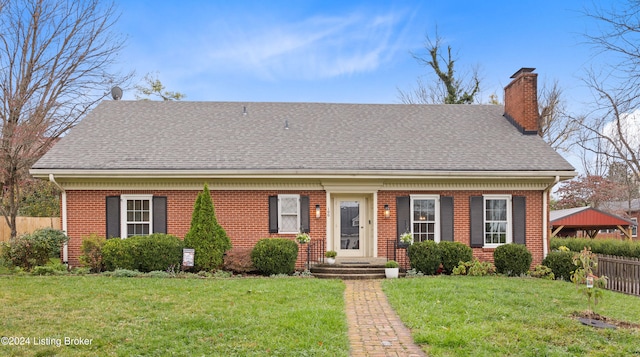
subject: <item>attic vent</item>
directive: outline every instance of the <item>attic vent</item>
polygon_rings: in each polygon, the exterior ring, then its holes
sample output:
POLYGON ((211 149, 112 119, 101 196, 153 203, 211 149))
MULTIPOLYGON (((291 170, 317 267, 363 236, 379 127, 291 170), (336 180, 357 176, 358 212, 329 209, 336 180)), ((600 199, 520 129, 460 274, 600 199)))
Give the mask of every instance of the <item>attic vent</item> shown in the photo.
POLYGON ((285 125, 284 129, 286 130, 290 129, 289 128, 288 120, 285 120, 285 125))
POLYGON ((242 115, 245 116, 247 115, 247 110, 246 106, 243 106, 243 111, 242 115))

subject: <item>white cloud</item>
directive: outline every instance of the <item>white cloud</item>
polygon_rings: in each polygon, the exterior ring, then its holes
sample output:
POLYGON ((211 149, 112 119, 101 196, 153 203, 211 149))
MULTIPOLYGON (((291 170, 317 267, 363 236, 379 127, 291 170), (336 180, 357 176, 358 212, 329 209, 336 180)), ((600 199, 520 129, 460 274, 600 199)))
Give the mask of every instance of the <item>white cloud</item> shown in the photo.
POLYGON ((372 71, 394 58, 400 52, 404 56, 409 45, 404 43, 406 34, 402 29, 407 20, 406 15, 398 12, 394 13, 372 15, 359 12, 354 12, 343 16, 314 16, 295 23, 262 23, 251 26, 226 23, 224 29, 215 35, 215 41, 210 41, 208 48, 202 48, 200 65, 203 71, 219 70, 244 72, 253 74, 263 79, 319 79, 372 71))

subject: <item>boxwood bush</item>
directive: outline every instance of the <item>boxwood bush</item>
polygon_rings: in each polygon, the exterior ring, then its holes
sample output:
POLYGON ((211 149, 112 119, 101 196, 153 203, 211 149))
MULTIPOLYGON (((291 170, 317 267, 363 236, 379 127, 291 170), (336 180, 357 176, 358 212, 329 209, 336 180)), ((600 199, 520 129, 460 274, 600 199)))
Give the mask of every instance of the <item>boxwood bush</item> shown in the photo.
POLYGON ((408 246, 408 254, 411 267, 426 275, 435 275, 441 263, 441 259, 440 250, 437 244, 433 241, 424 241, 408 246))
POLYGON ((519 276, 528 272, 532 261, 532 256, 524 244, 504 244, 496 248, 494 252, 494 262, 497 272, 501 274, 505 274, 509 276, 519 276))
POLYGON ((295 266, 298 254, 298 244, 292 240, 280 238, 266 238, 258 241, 251 253, 251 257, 253 264, 258 271, 265 275, 282 274, 292 274, 295 270, 295 266))
POLYGON ((183 242, 175 236, 166 234, 154 234, 147 236, 135 236, 124 239, 110 239, 105 242, 102 248, 102 260, 106 270, 124 269, 131 270, 137 270, 141 272, 147 272, 159 270, 165 271, 170 267, 179 267, 182 262, 182 256, 183 242))
POLYGON ((458 242, 442 241, 438 245, 440 252, 441 257, 441 261, 443 268, 445 274, 451 274, 454 268, 458 266, 460 262, 464 262, 471 261, 473 257, 473 250, 468 246, 462 243, 458 242))
POLYGON ((541 263, 551 269, 556 279, 561 280, 570 281, 571 273, 578 267, 574 265, 572 259, 575 253, 566 251, 552 251, 547 255, 541 263))

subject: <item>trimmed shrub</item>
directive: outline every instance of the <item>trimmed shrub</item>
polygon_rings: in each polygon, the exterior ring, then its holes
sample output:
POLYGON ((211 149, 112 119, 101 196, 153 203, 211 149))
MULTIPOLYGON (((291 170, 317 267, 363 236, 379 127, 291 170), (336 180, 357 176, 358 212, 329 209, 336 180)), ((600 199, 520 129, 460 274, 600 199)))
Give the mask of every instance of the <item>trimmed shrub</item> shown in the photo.
POLYGON ((10 267, 19 267, 29 271, 36 266, 43 266, 47 264, 50 258, 55 258, 60 256, 60 250, 62 246, 68 239, 63 231, 50 228, 39 229, 30 234, 23 235, 10 240, 8 243, 4 243, 1 250, 3 263, 10 267))
POLYGON ((182 256, 183 242, 175 236, 166 234, 153 234, 148 236, 140 236, 132 237, 125 239, 133 244, 132 250, 134 253, 135 269, 141 272, 163 271, 172 266, 180 267, 182 263, 182 256))
POLYGON ((137 270, 141 272, 147 272, 160 270, 163 271, 170 267, 181 266, 183 244, 181 240, 173 235, 163 234, 153 234, 148 236, 135 236, 124 239, 110 239, 102 246, 102 256, 104 265, 106 270, 124 269, 129 270, 137 270))
POLYGON ((532 256, 524 244, 504 244, 496 248, 494 252, 494 263, 498 273, 510 276, 518 276, 528 273, 532 260, 532 256))
POLYGON ((421 272, 426 275, 435 275, 441 263, 440 251, 437 244, 433 241, 424 241, 408 246, 408 254, 411 267, 421 272))
POLYGON ((468 246, 462 243, 458 242, 442 241, 438 245, 440 252, 443 269, 445 274, 451 274, 454 268, 458 266, 460 262, 472 261, 473 255, 473 250, 468 246))
POLYGON ((212 271, 216 270, 223 265, 223 259, 225 252, 231 249, 231 242, 224 229, 218 223, 215 214, 215 210, 208 187, 205 183, 203 192, 199 193, 195 203, 189 232, 185 235, 184 246, 195 250, 194 270, 199 271, 201 270, 212 271))
POLYGON ((102 256, 102 246, 106 243, 106 239, 95 234, 92 234, 82 240, 81 251, 83 254, 79 257, 79 261, 86 267, 90 268, 90 271, 94 273, 100 273, 104 268, 102 256))
POLYGON ((102 247, 102 257, 105 270, 110 271, 114 271, 118 269, 135 270, 135 265, 134 256, 129 239, 112 238, 107 240, 102 247))
POLYGON ((266 238, 258 241, 251 253, 251 258, 255 268, 263 274, 267 276, 281 274, 292 274, 295 270, 295 266, 298 254, 298 244, 294 241, 288 239, 276 238, 266 238))
POLYGON ((575 253, 567 251, 552 251, 546 256, 542 262, 542 264, 550 268, 554 274, 555 279, 561 280, 570 281, 571 275, 574 270, 578 268, 573 262, 573 257, 575 253))
POLYGON ((640 258, 640 242, 635 241, 612 239, 600 239, 578 238, 552 238, 551 241, 550 248, 553 250, 559 249, 560 246, 565 246, 573 252, 581 252, 584 248, 589 247, 593 253, 619 256, 635 258, 640 258))
POLYGON ((248 273, 256 271, 256 269, 252 261, 251 256, 252 248, 233 248, 229 251, 228 251, 224 258, 223 269, 237 273, 248 273))

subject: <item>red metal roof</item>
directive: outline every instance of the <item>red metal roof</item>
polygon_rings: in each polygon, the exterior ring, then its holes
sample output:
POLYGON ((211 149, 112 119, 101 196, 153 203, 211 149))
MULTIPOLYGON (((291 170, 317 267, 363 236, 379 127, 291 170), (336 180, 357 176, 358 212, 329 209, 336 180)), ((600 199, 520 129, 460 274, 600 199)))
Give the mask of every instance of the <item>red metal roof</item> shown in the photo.
POLYGON ((580 208, 557 211, 552 211, 550 224, 555 227, 562 226, 566 228, 584 228, 588 227, 601 228, 609 227, 614 228, 618 226, 627 226, 635 224, 631 221, 618 216, 601 211, 591 207, 580 208))

